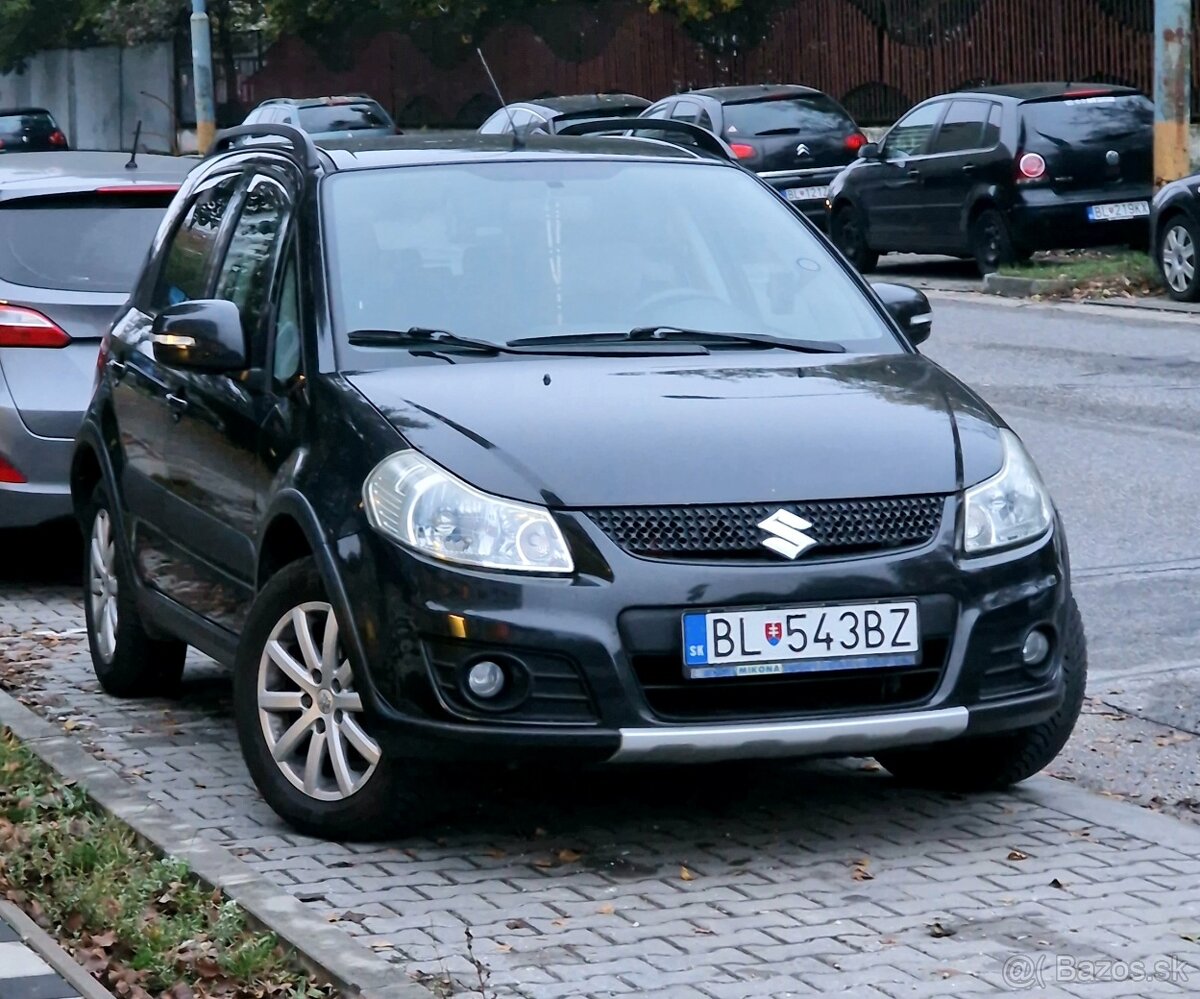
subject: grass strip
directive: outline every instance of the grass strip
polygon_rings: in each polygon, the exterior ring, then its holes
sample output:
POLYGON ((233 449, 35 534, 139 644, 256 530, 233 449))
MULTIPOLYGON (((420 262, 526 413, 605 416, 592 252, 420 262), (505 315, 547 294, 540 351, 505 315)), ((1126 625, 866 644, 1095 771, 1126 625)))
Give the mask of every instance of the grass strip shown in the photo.
POLYGON ((93 976, 123 999, 265 999, 334 999, 333 988, 317 983, 273 934, 251 929, 239 907, 196 879, 181 862, 159 856, 123 823, 95 808, 82 789, 62 781, 6 730, 0 730, 0 891, 61 942, 93 976))
POLYGON ((1002 266, 1000 270, 1001 275, 1037 279, 1069 281, 1074 290, 1096 295, 1141 295, 1157 293, 1163 286, 1153 259, 1145 253, 1128 250, 1103 253, 1092 251, 1069 254, 1040 256, 1027 263, 1002 266))

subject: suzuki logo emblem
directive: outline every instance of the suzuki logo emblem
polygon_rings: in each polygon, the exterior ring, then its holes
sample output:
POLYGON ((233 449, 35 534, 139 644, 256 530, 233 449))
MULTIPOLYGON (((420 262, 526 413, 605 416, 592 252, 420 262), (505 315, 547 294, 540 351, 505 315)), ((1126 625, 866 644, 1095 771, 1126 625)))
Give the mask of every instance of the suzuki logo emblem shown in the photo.
POLYGON ((804 532, 813 526, 810 522, 801 517, 781 508, 756 526, 772 535, 762 541, 763 546, 786 558, 794 560, 805 551, 819 543, 804 532))
POLYGON ((801 143, 796 147, 796 155, 800 157, 806 157, 811 156, 811 151, 807 144, 801 143))

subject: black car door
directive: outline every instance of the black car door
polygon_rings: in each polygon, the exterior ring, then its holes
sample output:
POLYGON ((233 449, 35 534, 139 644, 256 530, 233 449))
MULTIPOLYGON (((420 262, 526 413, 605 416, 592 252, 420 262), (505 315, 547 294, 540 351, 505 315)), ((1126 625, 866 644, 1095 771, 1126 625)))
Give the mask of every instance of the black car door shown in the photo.
POLYGON ((286 175, 257 174, 251 179, 215 275, 212 296, 237 304, 247 338, 250 370, 234 373, 177 372, 175 393, 181 400, 179 416, 167 439, 170 483, 178 513, 176 545, 184 559, 187 582, 176 598, 218 625, 233 629, 241 625, 253 594, 260 498, 266 493, 271 473, 260 459, 260 431, 275 402, 265 370, 271 287, 292 213, 292 199, 286 175))
POLYGON ((969 242, 965 228, 966 210, 974 190, 989 178, 999 139, 1000 106, 988 101, 973 99, 955 99, 950 105, 932 141, 929 152, 920 165, 926 223, 929 236, 926 245, 928 249, 951 253, 967 251, 969 242))
POLYGON ((867 216, 869 241, 873 248, 884 251, 925 249, 932 240, 924 214, 925 206, 922 171, 931 139, 949 102, 934 102, 919 106, 910 112, 895 125, 884 140, 880 159, 859 170, 855 185, 860 191, 860 204, 867 216))
POLYGON ((204 295, 211 277, 221 228, 238 194, 241 173, 227 173, 210 178, 195 191, 158 256, 161 262, 157 275, 149 275, 150 286, 136 293, 129 308, 111 332, 108 363, 122 459, 116 472, 129 517, 127 528, 142 576, 155 583, 163 566, 163 554, 157 539, 170 520, 169 499, 168 437, 176 414, 172 374, 153 357, 152 319, 162 308, 204 295))

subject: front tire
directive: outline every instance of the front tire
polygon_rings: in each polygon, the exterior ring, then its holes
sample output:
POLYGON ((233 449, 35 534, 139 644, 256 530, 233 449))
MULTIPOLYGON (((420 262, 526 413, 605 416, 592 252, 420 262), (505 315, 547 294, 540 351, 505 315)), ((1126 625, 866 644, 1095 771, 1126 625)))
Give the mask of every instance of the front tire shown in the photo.
POLYGON ((1200 226, 1187 216, 1177 215, 1163 224, 1159 232, 1156 258, 1169 296, 1176 301, 1193 302, 1200 300, 1200 272, 1197 267, 1197 249, 1200 245, 1200 226))
POLYGON ((869 247, 866 236, 866 223, 862 212, 853 205, 842 205, 834 215, 831 224, 831 235, 834 243, 847 259, 863 275, 876 269, 880 255, 869 247))
POLYGON ((188 646, 180 640, 154 638, 145 629, 136 603, 134 585, 121 555, 112 501, 102 481, 94 489, 83 523, 85 538, 83 575, 85 588, 84 603, 88 640, 95 674, 103 690, 110 695, 123 698, 144 697, 176 693, 183 670, 188 646))
POLYGON ((239 647, 234 676, 234 712, 243 755, 254 782, 270 807, 298 831, 321 838, 376 839, 398 832, 400 827, 388 821, 393 812, 405 828, 415 822, 423 805, 413 772, 385 753, 364 722, 361 695, 355 690, 353 672, 340 639, 340 627, 313 559, 307 557, 285 567, 266 584, 251 608, 239 647))
POLYGON ((876 758, 892 775, 905 782, 935 789, 970 792, 1002 789, 1024 781, 1049 765, 1067 743, 1081 711, 1086 687, 1087 664, 1086 643, 1082 620, 1073 597, 1067 608, 1067 623, 1062 637, 1065 692, 1063 703, 1051 718, 1035 726, 997 735, 958 739, 931 746, 880 753, 876 758))

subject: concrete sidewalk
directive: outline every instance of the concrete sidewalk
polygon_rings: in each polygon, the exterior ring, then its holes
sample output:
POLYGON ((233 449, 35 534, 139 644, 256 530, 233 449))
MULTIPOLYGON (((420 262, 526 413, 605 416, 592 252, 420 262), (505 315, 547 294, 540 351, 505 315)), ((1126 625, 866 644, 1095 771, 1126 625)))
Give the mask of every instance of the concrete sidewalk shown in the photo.
POLYGON ((119 702, 99 694, 79 629, 82 616, 69 590, 0 589, 0 672, 16 694, 176 818, 395 965, 397 983, 410 979, 451 992, 548 999, 650 995, 711 999, 848 993, 859 998, 1028 992, 1039 997, 1159 996, 1192 994, 1200 972, 1200 828, 1043 777, 1012 793, 967 798, 902 789, 867 762, 623 771, 567 776, 545 771, 482 785, 467 771, 430 792, 447 797, 446 821, 422 836, 374 845, 324 843, 293 834, 259 801, 242 764, 230 719, 228 674, 198 658, 188 670, 182 700, 119 702))

